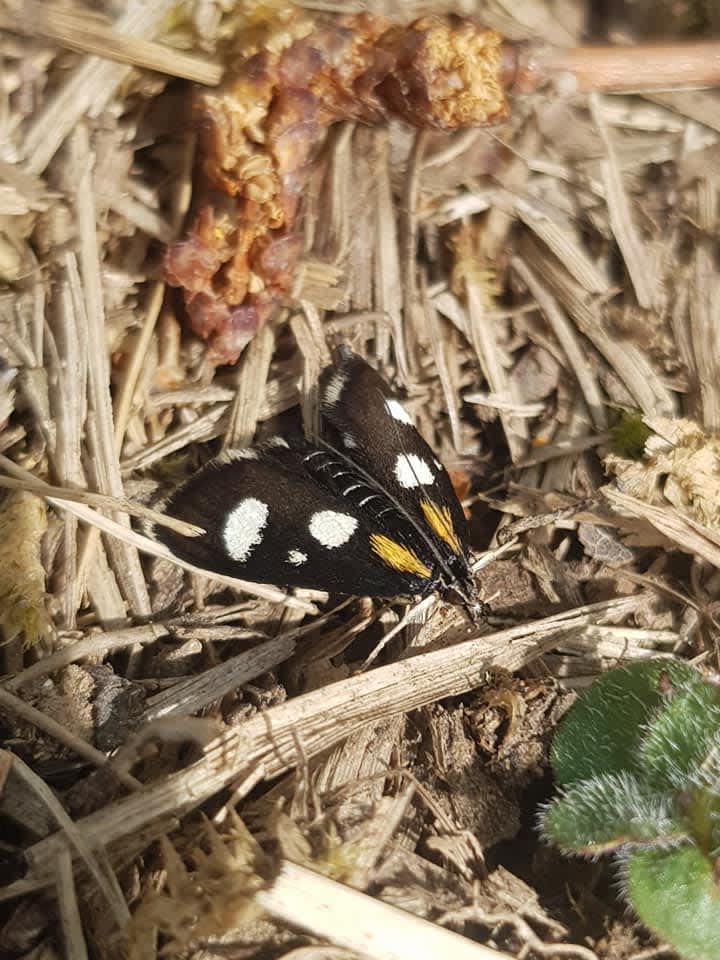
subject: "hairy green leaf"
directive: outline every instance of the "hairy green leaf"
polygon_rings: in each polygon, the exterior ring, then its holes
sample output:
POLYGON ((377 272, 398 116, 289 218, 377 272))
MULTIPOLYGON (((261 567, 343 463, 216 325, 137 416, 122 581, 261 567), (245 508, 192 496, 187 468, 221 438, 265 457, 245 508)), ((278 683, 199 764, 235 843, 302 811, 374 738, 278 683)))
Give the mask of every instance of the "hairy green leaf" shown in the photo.
POLYGON ((644 726, 666 699, 663 689, 681 684, 691 684, 698 679, 697 671, 685 663, 668 660, 649 660, 612 670, 602 676, 575 703, 562 722, 553 742, 551 759, 556 779, 565 786, 600 774, 639 770, 641 740, 646 732, 644 726))
POLYGON ((616 849, 629 843, 644 843, 677 839, 683 836, 683 829, 675 817, 670 797, 664 794, 649 793, 631 773, 603 774, 574 784, 548 806, 541 817, 541 827, 546 837, 559 845, 563 850, 594 855, 616 849))
POLYGON ((720 748, 720 690, 697 675, 688 683, 678 683, 667 697, 662 709, 649 725, 641 749, 640 762, 646 779, 657 789, 686 789, 689 784, 703 777, 703 769, 708 762, 712 762, 712 753, 720 748))
POLYGON ((674 848, 659 848, 639 850, 632 853, 627 862, 627 892, 630 901, 644 923, 673 946, 681 955, 692 960, 720 960, 720 888, 713 877, 713 863, 694 846, 685 845, 674 848))

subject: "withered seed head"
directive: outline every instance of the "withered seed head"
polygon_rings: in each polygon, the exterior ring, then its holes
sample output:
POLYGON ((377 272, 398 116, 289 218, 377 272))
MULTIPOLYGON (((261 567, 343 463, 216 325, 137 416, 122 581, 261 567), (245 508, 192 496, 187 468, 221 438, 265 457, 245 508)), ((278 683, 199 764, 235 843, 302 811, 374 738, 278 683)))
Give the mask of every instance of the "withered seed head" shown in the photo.
POLYGON ((386 33, 380 41, 383 48, 393 52, 396 66, 380 85, 379 92, 389 111, 420 128, 454 129, 500 122, 507 116, 508 109, 501 81, 502 67, 502 37, 494 31, 481 28, 470 22, 452 17, 427 16, 419 19, 406 28, 394 28, 386 33))
POLYGON ((455 16, 426 16, 405 27, 390 27, 383 18, 362 14, 310 30, 299 23, 284 24, 283 43, 257 48, 214 92, 203 94, 197 106, 202 126, 202 168, 209 186, 230 198, 224 206, 208 199, 200 204, 187 240, 170 248, 166 257, 167 282, 182 287, 192 330, 209 343, 209 357, 218 363, 233 363, 260 324, 275 311, 292 284, 293 269, 300 254, 300 239, 293 234, 300 197, 307 183, 313 158, 328 124, 347 117, 373 123, 392 113, 420 128, 449 130, 498 122, 508 115, 502 80, 505 64, 502 38, 495 32, 455 16))

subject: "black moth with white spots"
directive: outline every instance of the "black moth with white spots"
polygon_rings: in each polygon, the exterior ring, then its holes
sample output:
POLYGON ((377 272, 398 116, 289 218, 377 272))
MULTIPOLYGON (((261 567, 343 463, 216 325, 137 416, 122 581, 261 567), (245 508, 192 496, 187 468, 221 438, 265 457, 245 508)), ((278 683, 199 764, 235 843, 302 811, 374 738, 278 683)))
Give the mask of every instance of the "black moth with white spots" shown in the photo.
POLYGON ((223 454, 195 474, 172 495, 165 506, 166 513, 204 528, 205 534, 189 538, 157 526, 154 535, 181 558, 197 566, 243 579, 289 587, 309 587, 343 594, 385 597, 425 595, 435 591, 465 605, 473 615, 479 610, 466 542, 466 520, 447 473, 415 428, 409 414, 375 370, 345 347, 339 349, 335 365, 324 372, 320 382, 321 438, 315 446, 299 438, 277 437, 258 446, 223 454))

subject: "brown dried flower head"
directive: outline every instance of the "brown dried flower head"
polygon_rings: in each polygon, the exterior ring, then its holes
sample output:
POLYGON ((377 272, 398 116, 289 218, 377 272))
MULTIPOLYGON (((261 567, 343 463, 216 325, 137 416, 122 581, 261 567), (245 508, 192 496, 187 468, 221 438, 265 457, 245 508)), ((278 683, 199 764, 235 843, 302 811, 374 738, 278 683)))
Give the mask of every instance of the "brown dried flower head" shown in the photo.
POLYGON ((385 19, 363 14, 310 29, 306 20, 284 18, 277 43, 266 37, 263 48, 254 47, 217 90, 203 95, 198 102, 203 156, 197 213, 186 239, 169 250, 165 261, 168 283, 182 288, 191 330, 208 342, 208 358, 217 363, 233 363, 259 326, 278 309, 290 289, 302 245, 295 231, 301 195, 308 182, 314 157, 329 124, 347 117, 374 123, 393 113, 419 128, 450 129, 499 122, 508 113, 501 80, 503 71, 502 39, 497 33, 456 17, 424 16, 407 27, 389 27, 385 19))

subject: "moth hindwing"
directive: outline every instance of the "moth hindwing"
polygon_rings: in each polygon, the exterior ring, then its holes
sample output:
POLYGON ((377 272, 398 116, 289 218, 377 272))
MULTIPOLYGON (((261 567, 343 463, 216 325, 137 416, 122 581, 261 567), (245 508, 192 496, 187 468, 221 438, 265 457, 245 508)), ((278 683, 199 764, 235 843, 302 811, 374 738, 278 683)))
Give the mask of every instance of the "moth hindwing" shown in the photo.
POLYGON ((182 558, 202 568, 248 580, 290 587, 310 587, 344 594, 386 597, 424 595, 437 590, 472 606, 476 601, 475 586, 469 567, 465 517, 446 471, 415 428, 409 414, 379 374, 365 360, 342 348, 334 365, 323 373, 319 386, 322 433, 317 445, 309 444, 299 437, 277 438, 257 446, 220 455, 187 480, 166 502, 167 513, 203 528, 204 534, 190 538, 156 526, 154 535, 182 558))

